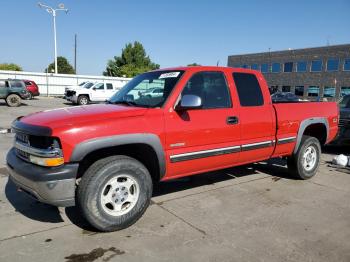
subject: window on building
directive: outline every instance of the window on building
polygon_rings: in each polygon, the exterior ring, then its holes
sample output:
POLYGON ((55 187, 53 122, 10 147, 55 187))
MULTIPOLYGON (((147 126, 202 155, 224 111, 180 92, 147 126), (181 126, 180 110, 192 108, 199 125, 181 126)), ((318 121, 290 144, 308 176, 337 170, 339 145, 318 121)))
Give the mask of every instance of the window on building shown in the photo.
POLYGON ((312 60, 311 67, 311 72, 321 72, 322 70, 322 60, 314 60, 313 62, 312 60))
POLYGON ((345 59, 344 61, 344 65, 343 70, 346 71, 350 71, 350 57, 349 59, 345 59))
POLYGON ((259 70, 259 65, 257 64, 252 64, 251 67, 251 69, 255 70, 259 70))
POLYGON ((296 71, 299 72, 306 72, 307 70, 307 62, 305 61, 299 61, 298 60, 297 65, 296 71))
POLYGON ((282 92, 290 92, 291 90, 291 86, 282 86, 282 92))
POLYGON ((299 96, 303 96, 304 94, 304 86, 295 86, 295 95, 299 96))
POLYGON ((339 69, 339 59, 337 58, 330 58, 332 59, 328 59, 327 62, 327 71, 338 71, 339 69))
POLYGON ((341 91, 340 94, 341 96, 350 95, 350 87, 341 87, 341 91))
POLYGON ((248 69, 249 67, 249 66, 245 64, 241 66, 243 67, 242 68, 248 69))
POLYGON ((267 73, 268 71, 268 64, 261 64, 261 72, 263 73, 267 73))
POLYGON ((242 67, 238 64, 233 65, 234 68, 238 68, 242 67))
POLYGON ((254 74, 244 73, 233 73, 233 76, 234 80, 237 90, 241 106, 260 106, 264 104, 263 96, 261 90, 259 83, 255 75, 254 74))
POLYGON ((106 84, 107 90, 113 90, 113 85, 111 83, 108 83, 106 84))
POLYGON ((221 72, 200 72, 193 75, 187 83, 182 92, 182 95, 190 94, 199 96, 202 100, 203 105, 202 108, 205 109, 223 108, 227 108, 231 107, 231 99, 230 95, 224 74, 221 72))
POLYGON ((319 95, 319 86, 309 86, 308 91, 308 96, 313 97, 318 97, 319 95))
POLYGON ((293 62, 287 62, 285 63, 284 64, 284 72, 293 72, 293 62))
POLYGON ((324 92, 323 96, 326 97, 335 97, 336 91, 335 87, 331 87, 327 86, 324 88, 324 92))
POLYGON ((279 73, 281 70, 281 64, 279 63, 273 63, 272 66, 272 72, 275 73, 279 73))

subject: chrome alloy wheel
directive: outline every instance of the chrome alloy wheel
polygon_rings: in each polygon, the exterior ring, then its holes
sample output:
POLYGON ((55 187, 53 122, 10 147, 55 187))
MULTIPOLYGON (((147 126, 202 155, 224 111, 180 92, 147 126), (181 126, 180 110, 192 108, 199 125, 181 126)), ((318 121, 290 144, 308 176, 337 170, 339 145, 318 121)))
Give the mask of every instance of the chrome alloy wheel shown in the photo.
POLYGON ((304 152, 302 161, 304 169, 307 171, 308 171, 312 170, 315 166, 317 161, 317 152, 315 147, 311 145, 310 146, 306 148, 304 152))
POLYGON ((80 104, 83 105, 87 105, 88 103, 88 98, 86 97, 81 97, 80 100, 80 104))
POLYGON ((126 175, 119 175, 110 179, 105 185, 101 193, 100 199, 103 210, 108 214, 114 216, 119 216, 123 215, 127 213, 134 207, 137 202, 139 198, 139 186, 136 180, 130 176, 125 174, 126 175))

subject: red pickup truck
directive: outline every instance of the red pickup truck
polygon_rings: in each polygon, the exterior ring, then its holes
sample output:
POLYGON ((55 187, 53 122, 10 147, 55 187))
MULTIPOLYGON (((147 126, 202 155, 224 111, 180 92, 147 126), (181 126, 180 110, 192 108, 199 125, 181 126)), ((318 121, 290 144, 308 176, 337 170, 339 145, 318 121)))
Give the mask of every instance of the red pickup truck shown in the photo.
POLYGON ((35 113, 15 120, 12 127, 16 134, 13 148, 7 154, 7 164, 10 177, 17 186, 40 201, 57 206, 69 206, 77 204, 85 217, 93 226, 102 231, 118 230, 129 226, 140 218, 150 203, 154 183, 161 181, 278 157, 286 157, 288 169, 299 179, 308 179, 316 174, 320 161, 321 147, 335 138, 338 128, 338 109, 336 103, 326 102, 312 102, 272 103, 266 81, 260 72, 245 69, 218 67, 198 67, 171 68, 144 73, 134 78, 104 104, 64 108, 35 113))

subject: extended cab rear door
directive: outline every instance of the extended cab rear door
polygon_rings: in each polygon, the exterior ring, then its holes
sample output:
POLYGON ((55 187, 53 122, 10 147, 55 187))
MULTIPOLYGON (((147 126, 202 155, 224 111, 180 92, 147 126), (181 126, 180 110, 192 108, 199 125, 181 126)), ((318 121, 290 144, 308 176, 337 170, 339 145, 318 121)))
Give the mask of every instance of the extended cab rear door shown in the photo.
POLYGON ((188 79, 179 96, 178 101, 185 95, 195 95, 200 97, 202 101, 202 108, 182 111, 172 110, 165 113, 166 146, 167 156, 167 177, 175 177, 197 173, 233 165, 239 161, 240 141, 240 129, 238 120, 239 116, 238 109, 231 99, 232 95, 231 90, 233 85, 228 81, 226 72, 219 71, 201 71, 193 73, 188 79))
POLYGON ((241 143, 240 163, 242 164, 267 159, 272 155, 274 149, 276 126, 275 117, 269 92, 265 81, 262 75, 258 73, 240 71, 238 72, 233 72, 232 76, 238 96, 240 109, 239 108, 240 113, 241 143))

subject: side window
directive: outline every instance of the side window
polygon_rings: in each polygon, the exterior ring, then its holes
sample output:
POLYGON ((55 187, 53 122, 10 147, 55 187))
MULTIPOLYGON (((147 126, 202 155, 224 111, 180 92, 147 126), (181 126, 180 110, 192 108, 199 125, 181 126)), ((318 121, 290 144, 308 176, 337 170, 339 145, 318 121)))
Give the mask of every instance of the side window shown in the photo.
POLYGON ((244 107, 253 106, 262 106, 264 103, 264 101, 260 86, 258 81, 255 75, 254 74, 244 73, 233 73, 233 77, 237 90, 241 106, 246 106, 244 107))
POLYGON ((0 79, 0 88, 2 88, 6 87, 6 85, 5 81, 1 81, 0 79))
POLYGON ((28 86, 32 85, 31 82, 27 81, 25 81, 25 85, 28 86))
POLYGON ((113 90, 113 85, 111 83, 108 83, 106 84, 107 90, 113 90))
POLYGON ((102 83, 100 83, 96 85, 95 88, 97 90, 104 90, 104 84, 102 83))
POLYGON ((221 72, 200 72, 193 75, 187 83, 182 92, 182 96, 191 94, 192 95, 197 95, 202 99, 203 109, 226 108, 231 107, 231 100, 229 91, 224 74, 221 72))
POLYGON ((22 84, 22 82, 20 81, 10 81, 10 86, 13 88, 19 88, 23 87, 22 84))

